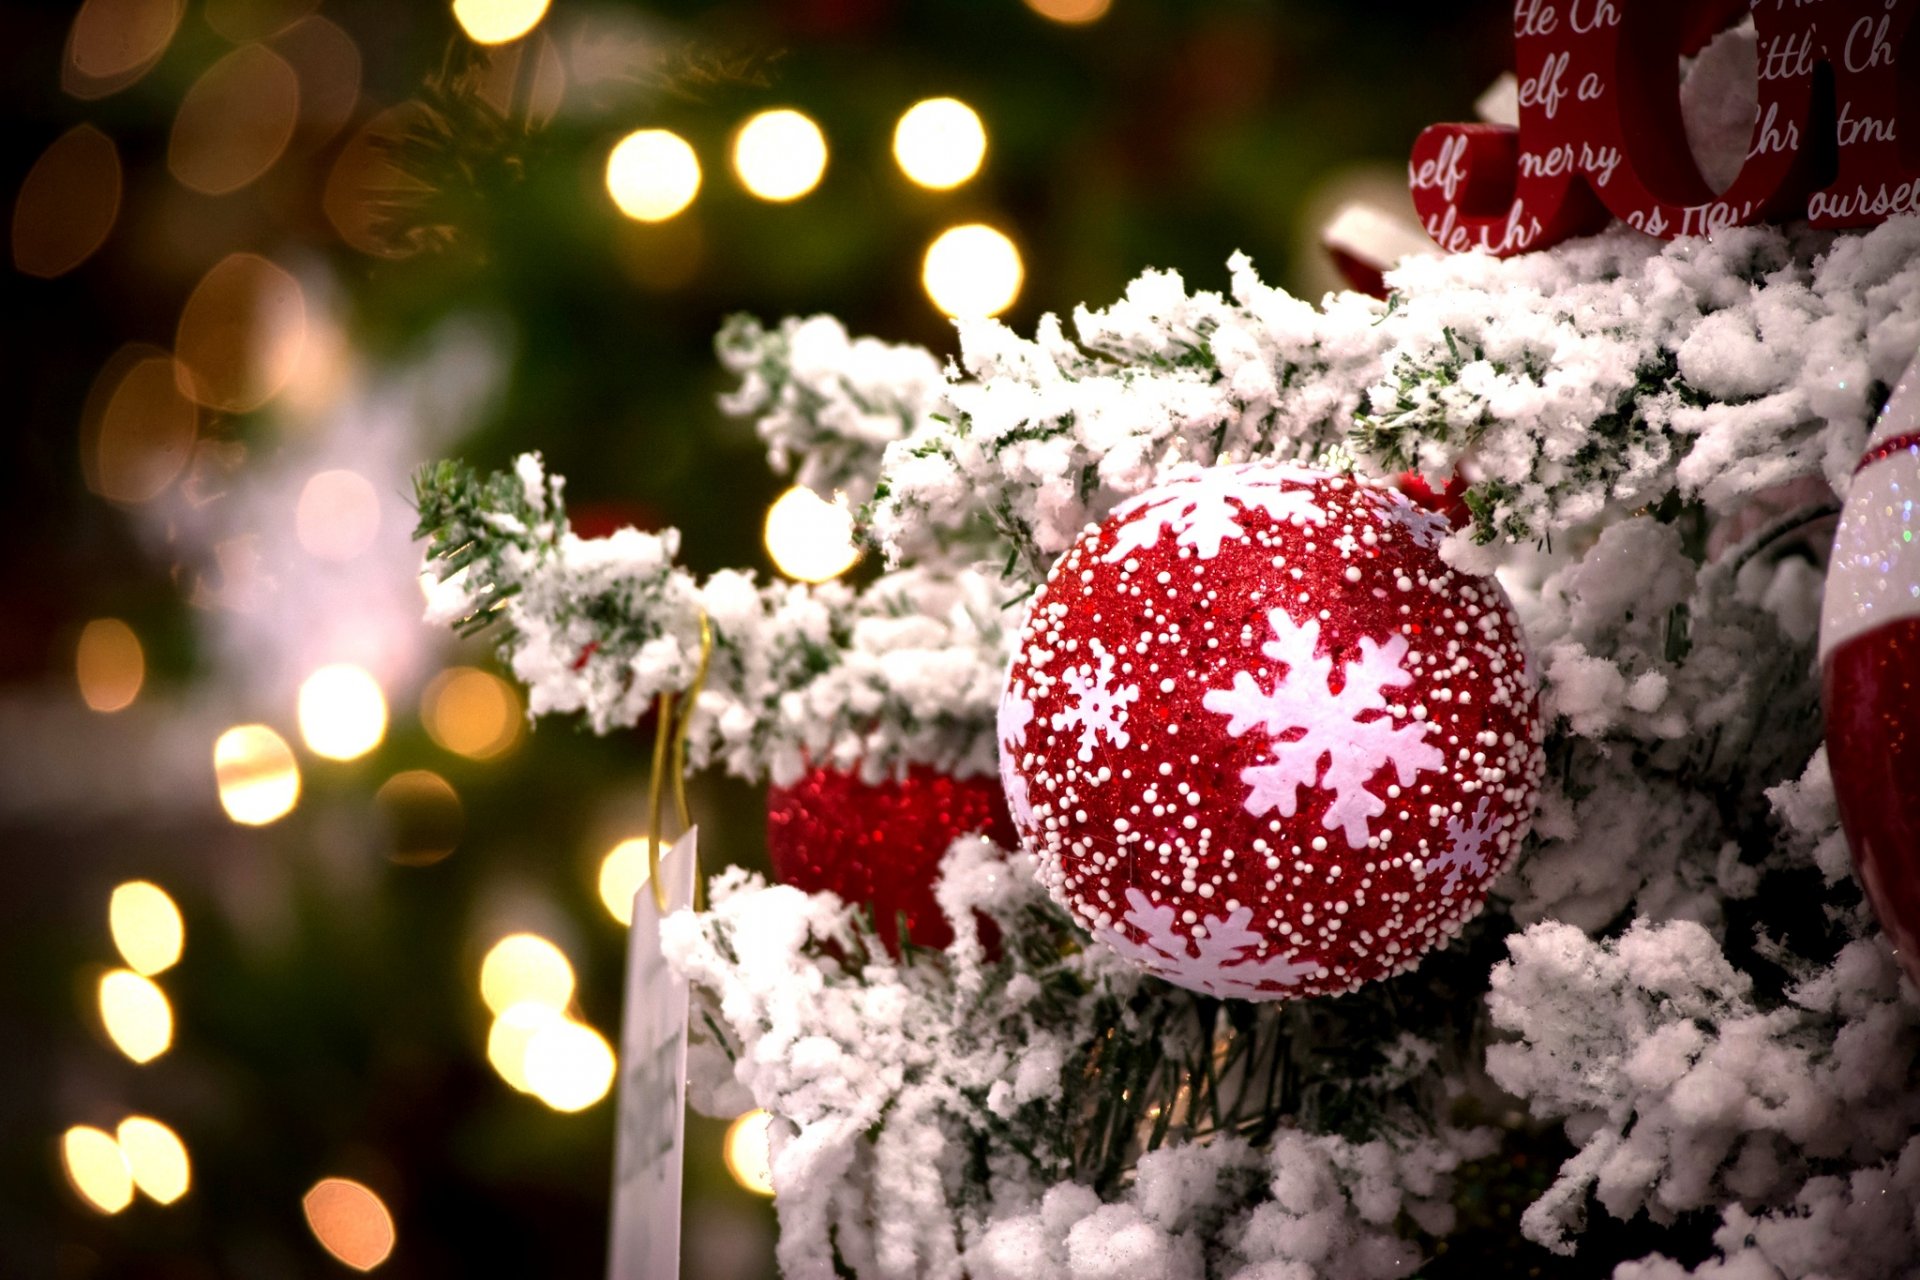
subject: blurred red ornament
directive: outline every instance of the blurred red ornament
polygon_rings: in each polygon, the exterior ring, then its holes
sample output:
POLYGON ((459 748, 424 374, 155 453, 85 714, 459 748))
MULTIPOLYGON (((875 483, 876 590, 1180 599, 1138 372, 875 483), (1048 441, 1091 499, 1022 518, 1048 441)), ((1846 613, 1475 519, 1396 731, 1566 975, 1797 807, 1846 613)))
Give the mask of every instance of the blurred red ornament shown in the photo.
POLYGON ((1400 491, 1420 507, 1444 516, 1455 531, 1467 527, 1472 521, 1472 514, 1463 498, 1468 486, 1467 481, 1457 473, 1449 476, 1444 486, 1437 490, 1428 478, 1414 471, 1406 471, 1397 478, 1396 484, 1400 491))
POLYGON ((1825 591, 1820 644, 1828 758, 1843 824, 1859 879, 1909 978, 1920 985, 1920 360, 1915 360, 1892 395, 1851 484, 1835 540, 1825 591))
POLYGON ((1027 620, 999 713, 1002 772, 1012 814, 1050 892, 1102 943, 1164 980, 1212 995, 1267 1000, 1341 992, 1412 967, 1477 913, 1529 827, 1543 761, 1536 689, 1511 608, 1498 582, 1454 571, 1437 554, 1448 524, 1387 486, 1297 467, 1248 465, 1199 469, 1140 494, 1084 534, 1055 565, 1027 620))
POLYGON ((956 838, 980 833, 1011 849, 1015 839, 999 784, 993 777, 957 778, 917 764, 900 777, 869 784, 853 772, 817 767, 791 786, 770 788, 768 796, 768 846, 774 873, 783 882, 808 892, 832 892, 848 902, 871 908, 880 937, 893 955, 899 952, 898 921, 904 919, 908 940, 919 947, 944 948, 952 941, 952 930, 932 892, 941 861, 956 838))

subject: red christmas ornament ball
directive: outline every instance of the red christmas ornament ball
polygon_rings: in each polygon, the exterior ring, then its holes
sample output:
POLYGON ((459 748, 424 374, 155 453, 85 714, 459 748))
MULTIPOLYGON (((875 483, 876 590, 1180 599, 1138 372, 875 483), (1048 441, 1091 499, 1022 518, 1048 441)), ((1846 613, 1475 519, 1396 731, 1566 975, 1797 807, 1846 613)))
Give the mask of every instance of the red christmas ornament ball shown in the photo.
POLYGON ((1129 501, 1066 550, 1030 609, 999 713, 1002 775, 1014 821, 1052 895, 1101 941, 1170 982, 1213 995, 1266 999, 1337 993, 1411 967, 1475 915, 1529 825, 1543 765, 1536 686, 1509 603, 1496 581, 1452 570, 1437 554, 1449 523, 1386 486, 1289 466, 1244 465, 1197 469, 1129 501))
POLYGON ((771 786, 768 796, 768 847, 774 873, 783 882, 809 892, 832 892, 846 901, 871 907, 880 937, 892 954, 899 954, 898 922, 904 918, 909 941, 918 946, 944 948, 953 940, 951 928, 933 894, 940 862, 957 837, 982 833, 1011 848, 1015 839, 1000 789, 991 777, 958 778, 917 764, 900 776, 869 784, 857 772, 815 767, 791 786, 771 786))

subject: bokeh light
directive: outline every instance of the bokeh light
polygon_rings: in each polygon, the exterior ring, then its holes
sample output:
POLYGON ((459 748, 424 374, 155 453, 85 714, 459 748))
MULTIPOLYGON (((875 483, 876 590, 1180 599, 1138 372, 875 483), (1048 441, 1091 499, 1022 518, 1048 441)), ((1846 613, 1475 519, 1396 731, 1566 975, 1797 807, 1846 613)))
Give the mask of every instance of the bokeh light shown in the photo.
POLYGON ((740 1186, 758 1195, 769 1196, 773 1194, 770 1151, 770 1115, 763 1110, 753 1110, 739 1116, 731 1123, 724 1138, 723 1157, 728 1171, 740 1186))
POLYGON ((453 852, 464 832, 464 810, 456 789, 441 776, 429 770, 408 770, 395 775, 380 787, 374 799, 389 837, 389 859, 406 866, 426 866, 443 860, 453 852))
POLYGON ((684 139, 665 129, 646 129, 627 134, 609 153, 604 183, 619 210, 628 217, 641 222, 660 222, 678 215, 693 201, 701 185, 701 169, 694 151, 684 139))
POLYGON ((424 233, 395 234, 393 220, 421 207, 434 194, 431 185, 397 159, 407 139, 433 124, 434 115, 422 102, 408 101, 383 110, 364 122, 341 148, 329 172, 322 196, 322 211, 343 241, 358 252, 393 260, 410 256, 430 242, 424 233))
POLYGON ((307 335, 306 301, 300 284, 289 272, 255 253, 232 253, 211 268, 197 285, 181 313, 175 351, 181 370, 180 389, 203 406, 232 413, 249 412, 265 404, 284 387, 299 366, 307 335))
POLYGON ((828 160, 827 142, 817 124, 804 114, 791 109, 778 109, 757 113, 740 127, 733 142, 732 161, 737 176, 750 193, 766 201, 783 202, 798 199, 816 188, 823 174, 828 160))
POLYGON ((616 1070, 616 1060, 610 1045, 595 1029, 562 1017, 539 1027, 527 1044, 524 1057, 524 1072, 527 1090, 557 1112, 578 1112, 598 1102, 610 1092, 616 1070))
POLYGON ((853 540, 853 519, 843 502, 826 502, 804 486, 795 486, 779 497, 768 510, 763 536, 769 555, 782 575, 804 582, 822 582, 843 574, 858 561, 860 552, 853 540))
POLYGON ((109 926, 113 942, 130 969, 144 976, 153 976, 173 966, 181 957, 184 945, 184 923, 178 908, 171 897, 160 887, 147 881, 129 881, 116 886, 109 899, 109 926))
POLYGON ((298 765, 289 746, 279 734, 265 725, 252 724, 233 727, 221 735, 214 747, 214 767, 220 802, 232 820, 245 825, 264 825, 274 822, 292 810, 298 800, 301 785, 298 765))
POLYGON ((453 0, 452 10, 456 19, 469 38, 479 44, 498 44, 517 40, 532 30, 540 21, 549 7, 549 0, 453 0))
POLYGON ((136 82, 157 63, 173 39, 186 9, 183 0, 86 0, 75 13, 61 70, 61 88, 78 99, 91 100, 107 96, 136 82))
POLYGON ((89 621, 81 631, 75 653, 76 678, 83 701, 91 710, 104 713, 120 711, 133 703, 144 683, 145 671, 144 650, 136 634, 125 622, 115 618, 99 618, 89 621))
POLYGON ((388 720, 387 703, 378 682, 363 668, 347 662, 317 668, 301 685, 298 696, 298 720, 302 737, 313 753, 332 760, 347 761, 361 757, 376 748, 385 736, 388 720))
POLYGON ((129 505, 145 504, 166 491, 188 466, 198 434, 198 409, 181 391, 176 362, 163 351, 141 344, 132 344, 115 353, 95 380, 83 417, 81 470, 89 490, 109 501, 129 505))
POLYGON ((533 1089, 526 1076, 525 1061, 528 1047, 537 1033, 549 1024, 564 1020, 565 1014, 548 1004, 529 1001, 510 1006, 495 1018, 489 1030, 487 1052, 488 1061, 505 1082, 520 1093, 532 1093, 533 1089))
POLYGON ((927 294, 939 309, 949 316, 978 318, 997 315, 1012 304, 1020 292, 1024 271, 1019 251, 1005 234, 985 224, 967 224, 944 231, 930 246, 924 258, 922 278, 927 294))
POLYGON ((1026 0, 1028 7, 1041 16, 1064 25, 1082 25, 1093 22, 1104 16, 1110 8, 1112 0, 1026 0))
POLYGON ((572 995, 575 981, 572 965, 554 943, 536 934, 520 933, 501 938, 486 954, 480 974, 481 995, 488 1008, 497 1015, 517 1004, 538 1003, 560 1011, 566 1007, 572 995))
POLYGON ((510 684, 492 673, 472 667, 455 667, 442 672, 427 684, 421 699, 421 720, 434 743, 454 754, 481 761, 498 758, 517 744, 523 733, 524 721, 518 695, 510 684))
POLYGON ((300 82, 290 63, 262 44, 245 44, 216 61, 193 83, 179 104, 168 143, 168 169, 183 186, 206 195, 226 195, 249 185, 271 168, 288 146, 299 119, 300 82))
POLYGON ((600 898, 613 918, 623 926, 631 926, 634 899, 640 888, 647 883, 650 874, 649 853, 652 841, 644 836, 619 841, 602 859, 598 875, 598 890, 600 898))
POLYGON ((129 1116, 117 1128, 117 1140, 133 1182, 138 1189, 160 1204, 172 1204, 186 1194, 191 1185, 191 1165, 185 1145, 173 1130, 159 1121, 144 1116, 129 1116))
POLYGON ((386 1261, 395 1247, 396 1233, 393 1218, 383 1200, 367 1186, 350 1179, 331 1177, 316 1183, 303 1198, 303 1209, 308 1225, 319 1244, 338 1261, 358 1271, 371 1271, 386 1261))
POLYGON ((911 106, 899 119, 893 137, 893 153, 904 174, 917 185, 943 191, 960 185, 976 175, 983 161, 987 143, 985 129, 977 113, 963 102, 949 97, 926 99, 911 106))
POLYGON ((109 1037, 120 1051, 136 1063, 144 1064, 164 1054, 171 1045, 173 1033, 172 1011, 165 994, 149 979, 129 970, 113 970, 101 977, 98 988, 98 1003, 103 1024, 109 1037))
POLYGON ((122 193, 122 170, 115 145, 109 137, 89 124, 78 124, 49 145, 24 178, 16 200, 11 231, 11 248, 15 267, 24 274, 45 278, 57 277, 79 266, 103 244, 116 220, 122 193))
POLYGON ((112 1135, 91 1126, 73 1126, 62 1137, 62 1156, 66 1174, 77 1193, 92 1207, 106 1214, 118 1213, 132 1203, 134 1184, 126 1157, 112 1135))
POLYGON ((347 562, 370 548, 379 531, 381 520, 379 496, 371 482, 355 471, 342 469, 321 471, 307 480, 295 508, 296 535, 302 547, 316 558, 333 562, 347 562))
POLYGON ((238 43, 278 36, 319 5, 320 0, 205 0, 203 16, 207 24, 227 40, 238 43))
POLYGON ((359 94, 363 63, 357 44, 343 28, 324 17, 315 15, 299 19, 275 38, 275 47, 294 69, 300 86, 299 123, 295 146, 304 151, 319 147, 334 136, 350 119, 359 94))

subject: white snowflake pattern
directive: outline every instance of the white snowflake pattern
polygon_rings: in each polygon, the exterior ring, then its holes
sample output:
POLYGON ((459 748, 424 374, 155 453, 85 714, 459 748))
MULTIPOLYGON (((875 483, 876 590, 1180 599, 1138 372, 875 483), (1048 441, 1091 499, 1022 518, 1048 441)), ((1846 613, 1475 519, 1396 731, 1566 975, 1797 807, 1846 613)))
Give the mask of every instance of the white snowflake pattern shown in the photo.
POLYGON ((1010 813, 1018 829, 1025 829, 1031 825, 1031 803, 1027 780, 1015 765, 1016 751, 1025 743, 1027 728, 1035 716, 1034 706, 1019 684, 1010 684, 1002 699, 998 714, 999 770, 1010 813))
POLYGON ((1176 477, 1122 504, 1114 513, 1120 523, 1115 542, 1102 559, 1107 563, 1119 563, 1130 555, 1152 548, 1169 528, 1175 532, 1178 545, 1191 549, 1202 560, 1215 559, 1223 543, 1244 536, 1238 517, 1243 511, 1261 510, 1277 521, 1302 520, 1324 525, 1328 514, 1315 502, 1305 474, 1272 467, 1232 466, 1199 469, 1176 477))
POLYGON ((1436 548, 1452 531, 1452 524, 1443 514, 1425 509, 1400 494, 1376 490, 1377 512, 1385 520, 1407 533, 1416 544, 1425 548, 1436 548))
POLYGON ((1400 664, 1409 647, 1404 636, 1393 635, 1384 646, 1364 637, 1359 643, 1359 660, 1347 663, 1340 693, 1330 692, 1333 661, 1318 653, 1320 632, 1316 620, 1297 625, 1283 609, 1268 612, 1275 637, 1261 651, 1288 668, 1271 693, 1262 690, 1249 672, 1236 673, 1232 689, 1207 691, 1202 703, 1207 710, 1229 716, 1228 732, 1236 737, 1258 726, 1271 738, 1273 762, 1244 769, 1241 776, 1250 789, 1244 807, 1257 817, 1271 809, 1288 818, 1296 812, 1299 787, 1316 785, 1335 794, 1323 821, 1327 830, 1342 829, 1351 848, 1363 848, 1371 837, 1369 820, 1385 811, 1385 801, 1368 791, 1367 784, 1383 766, 1392 766, 1400 786, 1410 786, 1420 771, 1442 769, 1445 755, 1425 739, 1432 726, 1424 720, 1395 720, 1381 690, 1413 681, 1400 664), (1297 732, 1301 736, 1285 739, 1277 735, 1297 732))
POLYGON ((1275 999, 1285 993, 1270 990, 1268 986, 1291 987, 1322 972, 1320 964, 1295 960, 1294 953, 1253 960, 1262 939, 1247 928, 1253 912, 1243 905, 1223 917, 1206 917, 1203 921, 1205 936, 1189 938, 1175 931, 1176 908, 1156 905, 1138 888, 1130 886, 1126 891, 1130 908, 1123 919, 1146 936, 1145 943, 1135 942, 1119 929, 1100 931, 1095 935, 1120 955, 1182 987, 1222 998, 1275 999))
POLYGON ((1076 724, 1080 727, 1078 759, 1083 763, 1090 763, 1099 735, 1105 735, 1115 746, 1125 748, 1131 737, 1124 728, 1129 714, 1126 708, 1140 697, 1138 685, 1115 685, 1115 664, 1113 655, 1096 639, 1090 645, 1098 662, 1097 670, 1091 663, 1068 668, 1063 679, 1074 704, 1051 717, 1051 727, 1058 732, 1076 724))
POLYGON ((1469 821, 1463 822, 1459 816, 1449 817, 1447 824, 1449 844, 1445 852, 1429 860, 1424 869, 1430 875, 1442 870, 1448 871, 1447 888, 1452 888, 1463 872, 1476 877, 1485 875, 1489 864, 1485 850, 1494 833, 1488 810, 1488 801, 1483 795, 1478 802, 1469 821))

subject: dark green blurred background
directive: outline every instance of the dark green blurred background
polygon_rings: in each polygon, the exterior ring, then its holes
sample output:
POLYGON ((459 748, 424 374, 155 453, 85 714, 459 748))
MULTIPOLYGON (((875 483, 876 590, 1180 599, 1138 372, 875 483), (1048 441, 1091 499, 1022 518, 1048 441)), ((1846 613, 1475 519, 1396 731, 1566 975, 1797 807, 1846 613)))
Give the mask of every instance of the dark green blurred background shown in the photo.
MULTIPOLYGON (((1268 279, 1314 296, 1332 284, 1315 231, 1341 197, 1394 189, 1410 139, 1427 122, 1461 119, 1507 61, 1506 5, 1117 1, 1093 23, 1063 26, 1017 0, 748 0, 727 4, 556 1, 529 37, 489 51, 467 40, 445 4, 340 0, 188 0, 157 62, 124 85, 73 74, 108 30, 173 12, 170 0, 8 7, 0 175, 14 222, 6 295, 5 553, 0 575, 0 1276, 273 1276, 342 1274, 303 1221, 300 1198, 321 1177, 357 1178, 385 1199, 398 1229, 386 1276, 596 1275, 603 1266, 613 1102, 562 1115, 507 1087, 488 1064, 477 973, 485 946, 509 928, 534 928, 559 942, 579 972, 578 1016, 617 1036, 623 932, 600 905, 594 876, 613 840, 638 833, 647 754, 639 734, 600 740, 549 721, 496 761, 470 761, 430 741, 419 714, 421 684, 441 667, 489 660, 417 623, 413 567, 392 513, 411 467, 446 453, 492 467, 539 448, 590 524, 676 525, 695 569, 768 565, 760 522, 783 482, 768 472, 748 426, 721 417, 712 336, 727 314, 836 313, 851 330, 953 351, 951 329, 920 287, 920 256, 943 227, 986 220, 1014 237, 1027 271, 1010 323, 1109 301, 1145 266, 1176 267, 1195 286, 1223 288, 1228 253, 1245 249, 1268 279), (256 410, 192 412, 189 462, 139 502, 94 474, 108 370, 129 342, 173 349, 187 299, 215 264, 235 253, 262 254, 301 282, 308 337, 288 387, 256 410), (218 196, 184 185, 177 112, 211 65, 257 43, 296 69, 303 115, 264 173, 218 196), (137 1067, 102 1033, 95 984, 117 961, 106 923, 108 893, 129 878, 159 882, 185 913, 185 958, 159 977, 177 1020, 171 1051, 137 1067), (62 1171, 61 1133, 135 1112, 164 1119, 192 1153, 193 1190, 169 1207, 142 1198, 114 1216, 87 1208, 62 1171), (300 749, 292 694, 320 636, 346 635, 381 659, 393 722, 378 749, 345 764, 300 749), (361 456, 388 509, 379 553, 314 575, 280 551, 303 467, 355 468, 361 456), (820 188, 787 206, 751 198, 726 168, 728 137, 755 110, 801 108, 823 128, 832 156, 820 188), (305 791, 289 816, 257 829, 229 822, 217 800, 211 743, 228 724, 268 723, 296 745, 305 791), (690 210, 656 226, 622 218, 601 180, 612 143, 640 127, 672 128, 695 146, 706 180, 690 210), (894 120, 913 101, 941 94, 972 104, 991 139, 982 173, 950 193, 915 188, 888 155, 894 120), (79 629, 96 617, 124 618, 143 644, 147 679, 131 706, 110 715, 86 709, 74 674, 79 629), (109 231, 77 265, 58 260, 110 196, 79 180, 19 194, 55 141, 85 123, 110 140, 122 177, 109 231), (464 810, 455 851, 425 866, 405 857, 411 817, 373 799, 389 777, 420 768, 446 779, 464 810)), ((688 1275, 771 1275, 772 1211, 725 1172, 717 1121, 689 1126, 688 1275)), ((747 787, 705 778, 693 794, 707 857, 762 866, 761 798, 747 787)))

